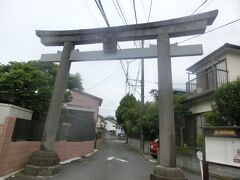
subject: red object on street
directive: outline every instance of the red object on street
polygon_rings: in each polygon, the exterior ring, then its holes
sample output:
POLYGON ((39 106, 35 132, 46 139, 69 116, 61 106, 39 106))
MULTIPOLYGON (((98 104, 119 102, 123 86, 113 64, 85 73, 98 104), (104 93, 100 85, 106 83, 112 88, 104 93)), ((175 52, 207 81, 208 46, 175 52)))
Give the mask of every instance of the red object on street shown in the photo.
POLYGON ((150 142, 150 154, 153 156, 151 157, 157 158, 159 151, 159 139, 158 138, 154 140, 155 141, 150 142))

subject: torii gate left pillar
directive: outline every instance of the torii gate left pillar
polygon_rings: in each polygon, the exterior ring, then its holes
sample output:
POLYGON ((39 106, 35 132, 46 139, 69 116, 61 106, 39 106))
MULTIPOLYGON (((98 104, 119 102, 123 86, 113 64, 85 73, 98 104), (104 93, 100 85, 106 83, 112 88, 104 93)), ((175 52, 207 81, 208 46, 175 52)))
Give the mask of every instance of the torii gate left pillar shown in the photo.
POLYGON ((116 42, 119 41, 157 39, 158 61, 159 100, 160 106, 159 105, 160 146, 160 166, 157 166, 150 175, 151 180, 176 179, 183 180, 187 179, 184 174, 183 171, 176 167, 175 131, 174 120, 172 90, 172 79, 171 70, 170 49, 169 38, 204 33, 207 26, 212 24, 217 15, 217 11, 212 11, 206 13, 175 19, 150 23, 116 27, 81 30, 65 31, 37 31, 37 35, 41 38, 41 42, 45 45, 50 46, 64 46, 58 71, 54 87, 54 91, 51 100, 44 130, 40 151, 35 152, 30 159, 28 164, 25 168, 24 173, 26 174, 38 176, 47 176, 57 174, 59 171, 59 159, 53 149, 56 137, 58 125, 65 88, 71 62, 71 53, 74 48, 74 45, 83 44, 101 43, 104 42, 104 46, 108 46, 109 49, 104 49, 106 53, 110 49, 117 57, 116 42))

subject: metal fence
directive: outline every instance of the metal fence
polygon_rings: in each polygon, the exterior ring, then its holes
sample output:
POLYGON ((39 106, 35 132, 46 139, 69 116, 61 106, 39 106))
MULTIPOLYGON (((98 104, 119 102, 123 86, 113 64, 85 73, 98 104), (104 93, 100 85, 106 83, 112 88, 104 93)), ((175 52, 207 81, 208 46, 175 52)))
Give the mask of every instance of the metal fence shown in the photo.
POLYGON ((219 69, 213 69, 203 74, 199 75, 195 78, 186 83, 186 98, 189 99, 212 91, 224 84, 228 82, 228 71, 219 69))
POLYGON ((44 122, 43 121, 39 121, 27 120, 17 118, 16 121, 12 137, 12 141, 40 141, 41 139, 42 134, 44 126, 44 122))
MULTIPOLYGON (((93 140, 96 138, 95 125, 93 116, 93 112, 81 111, 71 110, 67 110, 67 114, 65 114, 63 119, 63 114, 60 116, 62 116, 59 124, 58 129, 56 141, 70 141, 75 142, 93 140)), ((17 118, 16 121, 12 137, 12 141, 40 141, 41 139, 44 127, 44 121, 26 120, 17 118)))

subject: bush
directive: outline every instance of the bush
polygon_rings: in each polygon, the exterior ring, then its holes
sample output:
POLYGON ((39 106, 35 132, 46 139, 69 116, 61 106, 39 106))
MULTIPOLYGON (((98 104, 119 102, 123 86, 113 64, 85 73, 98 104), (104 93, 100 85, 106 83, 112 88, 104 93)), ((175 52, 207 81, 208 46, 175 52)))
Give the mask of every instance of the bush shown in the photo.
POLYGON ((176 149, 177 152, 185 153, 189 153, 190 154, 194 153, 194 150, 190 147, 186 145, 182 146, 177 146, 176 149))
MULTIPOLYGON (((224 85, 217 89, 214 96, 216 105, 214 109, 215 113, 216 111, 216 117, 214 118, 218 119, 218 124, 216 125, 230 125, 228 126, 236 125, 240 125, 240 79, 238 78, 237 80, 224 85)), ((212 116, 210 119, 214 117, 214 114, 212 114, 212 116)))
POLYGON ((222 126, 227 125, 227 122, 220 118, 218 113, 214 110, 209 112, 204 113, 205 123, 206 126, 222 126))

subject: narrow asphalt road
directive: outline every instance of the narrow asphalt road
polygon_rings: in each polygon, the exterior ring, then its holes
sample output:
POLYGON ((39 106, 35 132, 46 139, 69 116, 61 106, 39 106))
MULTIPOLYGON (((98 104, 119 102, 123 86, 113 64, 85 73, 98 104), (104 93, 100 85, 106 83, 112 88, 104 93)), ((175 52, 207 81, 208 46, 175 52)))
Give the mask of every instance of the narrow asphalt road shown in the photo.
MULTIPOLYGON (((48 178, 48 180, 150 180, 150 174, 156 165, 156 163, 150 162, 149 159, 150 157, 146 155, 144 157, 138 152, 133 149, 123 141, 117 140, 109 140, 105 142, 104 148, 95 153, 91 156, 85 159, 76 161, 63 165, 61 174, 54 177, 48 178)), ((185 174, 188 178, 188 180, 201 180, 201 176, 199 174, 195 174, 185 171, 185 174)), ((211 177, 210 180, 218 180, 211 177)))
MULTIPOLYGON (((42 178, 49 180, 150 180, 150 174, 156 165, 153 161, 149 155, 142 155, 138 152, 122 141, 118 140, 109 140, 105 142, 104 147, 97 152, 88 157, 65 164, 61 166, 62 172, 54 177, 48 178, 42 178)), ((185 174, 188 178, 188 180, 201 180, 200 174, 195 174, 185 171, 185 174)), ((14 180, 16 177, 11 177, 8 179, 14 180)), ((218 180, 214 178, 210 178, 210 180, 218 180)))
POLYGON ((142 157, 141 155, 127 145, 122 141, 116 141, 112 140, 110 141, 106 141, 104 148, 100 150, 85 160, 80 162, 78 161, 67 164, 62 167, 63 169, 62 173, 56 176, 48 179, 55 180, 99 180, 148 180, 150 172, 152 171, 156 164, 150 162, 142 157))

